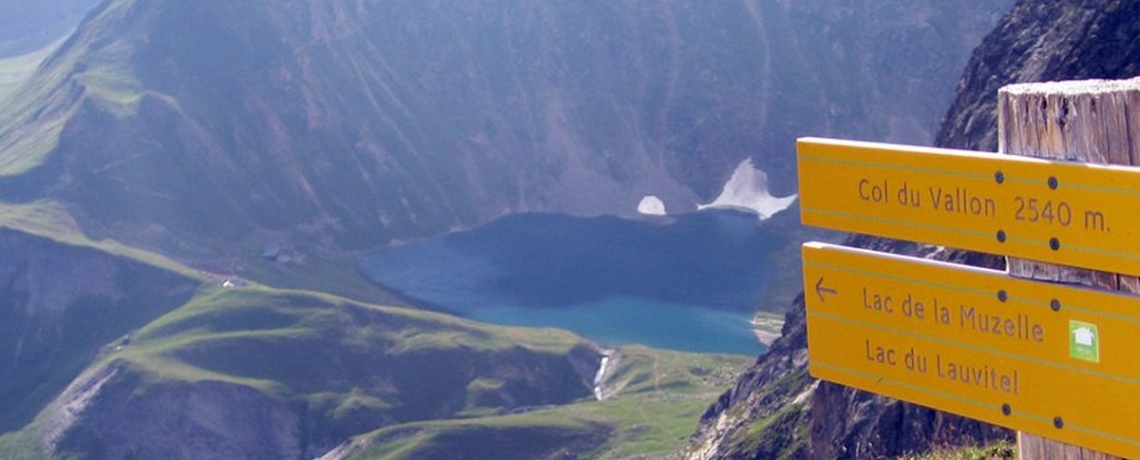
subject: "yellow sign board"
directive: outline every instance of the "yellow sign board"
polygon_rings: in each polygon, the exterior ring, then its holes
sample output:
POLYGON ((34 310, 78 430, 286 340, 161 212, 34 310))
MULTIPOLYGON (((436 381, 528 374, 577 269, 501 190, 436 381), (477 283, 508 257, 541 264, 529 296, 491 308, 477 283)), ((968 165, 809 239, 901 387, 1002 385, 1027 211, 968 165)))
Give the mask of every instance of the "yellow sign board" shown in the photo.
POLYGON ((1060 162, 999 154, 807 138, 798 141, 798 160, 802 222, 808 225, 927 243, 1140 276, 1140 168, 1060 162))
POLYGON ((810 374, 818 378, 1124 457, 1140 458, 1140 359, 1140 298, 1070 286, 1018 279, 996 271, 810 242, 803 247, 810 374))

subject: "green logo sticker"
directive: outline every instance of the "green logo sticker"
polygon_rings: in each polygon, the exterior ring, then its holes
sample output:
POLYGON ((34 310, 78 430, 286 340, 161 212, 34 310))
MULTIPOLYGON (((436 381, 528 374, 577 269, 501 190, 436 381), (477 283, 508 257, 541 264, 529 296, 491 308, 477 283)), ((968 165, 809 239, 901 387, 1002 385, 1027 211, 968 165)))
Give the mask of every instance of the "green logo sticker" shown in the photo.
POLYGON ((1071 358, 1099 363, 1099 339, 1098 328, 1096 324, 1073 320, 1069 321, 1069 350, 1071 358))

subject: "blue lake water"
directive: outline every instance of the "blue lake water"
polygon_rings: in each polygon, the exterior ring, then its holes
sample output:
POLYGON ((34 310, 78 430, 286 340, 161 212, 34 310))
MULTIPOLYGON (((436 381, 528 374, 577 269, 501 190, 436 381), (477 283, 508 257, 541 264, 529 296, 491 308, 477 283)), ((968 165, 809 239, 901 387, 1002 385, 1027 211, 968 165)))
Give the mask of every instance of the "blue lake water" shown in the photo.
POLYGON ((376 283, 437 308, 469 318, 494 324, 564 328, 603 343, 616 345, 634 343, 675 350, 756 355, 765 348, 754 336, 750 323, 773 266, 770 255, 788 243, 779 234, 767 230, 754 215, 731 211, 705 211, 681 216, 635 220, 612 217, 582 218, 552 214, 529 214, 509 216, 473 230, 403 246, 372 251, 360 262, 361 271, 376 283))

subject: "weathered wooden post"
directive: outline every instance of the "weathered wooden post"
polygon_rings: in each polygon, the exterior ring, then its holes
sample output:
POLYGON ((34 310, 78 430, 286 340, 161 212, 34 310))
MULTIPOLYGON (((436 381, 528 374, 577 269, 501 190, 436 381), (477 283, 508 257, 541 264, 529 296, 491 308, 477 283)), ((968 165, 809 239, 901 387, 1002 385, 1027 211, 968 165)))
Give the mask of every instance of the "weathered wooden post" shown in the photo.
POLYGON ((797 142, 802 222, 808 225, 1010 256, 1009 273, 812 242, 803 245, 805 300, 811 376, 1042 436, 1019 435, 1022 459, 1140 459, 1140 375, 1136 367, 1140 336, 1140 174, 1140 79, 1017 85, 1004 88, 999 95, 999 149, 1007 155, 804 137, 797 142), (1048 161, 1013 156, 1046 157, 1048 161))
MULTIPOLYGON (((1140 165, 1140 78, 1115 81, 1095 80, 1021 84, 1006 86, 999 91, 999 153, 1106 164, 1140 165)), ((1140 293, 1140 281, 1135 277, 1068 267, 1009 257, 1009 273, 1016 277, 1086 285, 1109 289, 1140 293)), ((1018 438, 1020 459, 1116 459, 1116 457, 1021 432, 1018 438)), ((1090 394, 1073 397, 1096 397, 1090 394)), ((1135 217, 1140 220, 1140 208, 1135 217)))

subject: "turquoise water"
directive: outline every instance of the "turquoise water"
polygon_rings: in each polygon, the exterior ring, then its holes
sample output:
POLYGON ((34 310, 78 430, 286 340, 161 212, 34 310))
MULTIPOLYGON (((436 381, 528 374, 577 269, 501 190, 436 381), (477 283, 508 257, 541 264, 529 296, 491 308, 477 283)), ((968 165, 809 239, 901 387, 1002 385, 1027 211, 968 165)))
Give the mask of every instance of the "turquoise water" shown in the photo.
POLYGON ((511 306, 488 307, 470 311, 468 317, 488 323, 516 326, 555 327, 571 330, 583 335, 613 344, 637 343, 659 348, 698 352, 709 352, 754 355, 763 351, 763 346, 755 340, 749 320, 751 315, 747 312, 721 311, 690 305, 673 304, 642 298, 614 297, 577 305, 573 308, 551 309, 539 309, 511 306))
POLYGON ((470 231, 408 245, 371 251, 360 263, 361 271, 375 282, 437 308, 480 321, 496 324, 562 328, 609 345, 636 343, 673 350, 756 355, 765 349, 754 336, 749 322, 764 289, 768 272, 773 269, 769 256, 786 243, 779 235, 766 230, 754 215, 728 211, 707 211, 678 217, 630 220, 611 217, 581 218, 551 214, 528 214, 507 217, 470 231))

